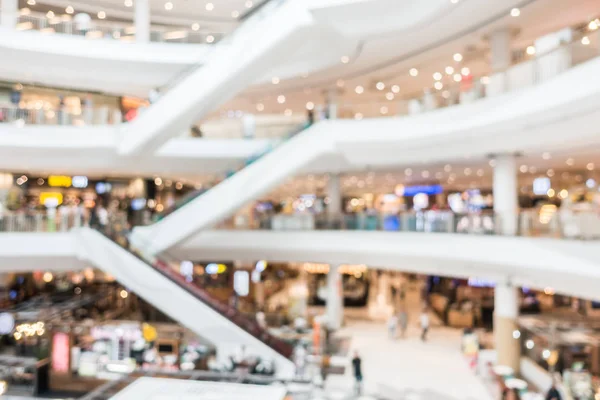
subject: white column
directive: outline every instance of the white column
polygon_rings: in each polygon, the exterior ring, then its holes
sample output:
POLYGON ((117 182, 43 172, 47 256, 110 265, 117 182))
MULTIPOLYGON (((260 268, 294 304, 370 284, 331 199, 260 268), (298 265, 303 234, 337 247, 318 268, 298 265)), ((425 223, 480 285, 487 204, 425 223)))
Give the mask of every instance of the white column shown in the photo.
POLYGON ((497 354, 498 364, 510 366, 518 373, 520 362, 520 332, 518 328, 517 320, 519 312, 519 302, 520 298, 518 289, 507 283, 500 283, 495 287, 494 306, 494 335, 495 347, 497 354))
POLYGON ((0 25, 6 28, 13 29, 16 27, 17 22, 19 13, 18 4, 18 0, 1 0, 1 6, 0 13, 1 17, 0 21, 0 25))
POLYGON ((327 206, 327 211, 328 215, 333 216, 339 216, 342 212, 342 196, 341 191, 340 176, 337 174, 329 174, 328 178, 327 187, 327 192, 326 194, 329 199, 329 202, 327 206))
POLYGON ((328 326, 331 330, 335 330, 341 327, 343 320, 343 298, 342 277, 338 265, 330 265, 327 278, 327 291, 326 314, 326 318, 328 326))
POLYGON ((328 115, 331 120, 337 119, 338 112, 337 95, 337 90, 329 90, 326 95, 327 99, 327 105, 328 109, 327 111, 328 115))
POLYGON ((256 130, 256 119, 254 115, 252 114, 245 114, 242 118, 243 137, 247 139, 251 139, 255 138, 256 130))
POLYGON ((150 42, 150 11, 149 0, 135 0, 135 36, 137 42, 150 42))
POLYGON ((505 73, 511 64, 511 51, 510 47, 511 39, 511 34, 509 28, 506 27, 495 31, 490 35, 491 59, 491 66, 492 74, 490 77, 490 82, 487 89, 488 96, 504 92, 508 90, 508 81, 506 73, 505 73))
POLYGON ((493 183, 494 209, 496 216, 496 224, 500 227, 499 232, 504 235, 517 235, 518 207, 517 177, 516 156, 512 154, 498 155, 495 160, 496 164, 494 168, 493 183))

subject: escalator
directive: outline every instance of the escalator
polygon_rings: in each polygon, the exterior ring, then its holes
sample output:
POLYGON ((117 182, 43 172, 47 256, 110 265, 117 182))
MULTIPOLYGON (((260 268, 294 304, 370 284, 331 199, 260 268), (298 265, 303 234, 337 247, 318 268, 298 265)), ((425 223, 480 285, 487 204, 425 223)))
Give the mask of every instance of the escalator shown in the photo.
POLYGON ((160 91, 165 93, 146 111, 129 124, 122 126, 122 139, 118 149, 121 154, 147 154, 155 151, 169 139, 180 135, 210 112, 262 77, 275 65, 293 55, 306 41, 306 34, 314 21, 304 2, 295 0, 270 0, 263 8, 247 20, 231 35, 215 45, 206 62, 179 76, 165 88, 160 91))
POLYGON ((256 321, 243 315, 236 309, 213 298, 203 288, 188 281, 174 269, 179 267, 179 262, 173 258, 167 259, 163 253, 159 259, 139 247, 134 250, 130 248, 125 237, 115 231, 105 233, 89 228, 80 228, 75 230, 80 245, 79 256, 115 278, 119 283, 125 286, 159 310, 189 329, 212 343, 217 349, 217 354, 221 362, 229 358, 241 345, 245 346, 247 354, 254 355, 265 361, 273 360, 277 376, 293 376, 294 366, 290 360, 293 350, 291 345, 275 337, 258 325, 256 321))
POLYGON ((139 240, 145 247, 152 248, 155 254, 163 252, 200 231, 222 221, 251 201, 256 199, 290 177, 298 173, 305 167, 324 155, 335 152, 334 143, 330 136, 324 135, 322 130, 326 130, 327 122, 321 122, 296 133, 299 129, 291 133, 289 139, 271 151, 248 162, 245 167, 207 191, 196 193, 187 198, 181 207, 170 210, 169 215, 153 225, 134 229, 132 240, 136 245, 139 240))

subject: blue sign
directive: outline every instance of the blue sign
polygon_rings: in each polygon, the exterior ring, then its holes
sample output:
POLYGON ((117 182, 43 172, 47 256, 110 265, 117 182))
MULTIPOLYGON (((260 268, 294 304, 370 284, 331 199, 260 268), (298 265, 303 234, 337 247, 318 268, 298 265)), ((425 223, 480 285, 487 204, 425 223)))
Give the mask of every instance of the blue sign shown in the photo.
POLYGON ((403 195, 411 197, 419 193, 423 193, 429 195, 434 195, 438 194, 443 193, 443 187, 440 185, 418 185, 414 186, 405 186, 403 195))

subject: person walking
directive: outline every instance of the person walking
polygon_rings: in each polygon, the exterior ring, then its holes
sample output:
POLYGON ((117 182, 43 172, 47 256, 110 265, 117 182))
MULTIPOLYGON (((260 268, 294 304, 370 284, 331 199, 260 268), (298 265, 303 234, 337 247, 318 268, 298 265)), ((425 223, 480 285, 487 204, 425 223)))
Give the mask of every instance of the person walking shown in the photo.
POLYGON ((400 311, 398 317, 398 321, 400 328, 401 337, 404 339, 408 324, 408 315, 405 308, 403 306, 400 311))
POLYGON ((362 382, 363 378, 362 369, 362 360, 359 355, 357 351, 354 352, 354 357, 352 360, 353 370, 355 381, 355 393, 360 396, 362 392, 362 382))
POLYGON ((388 322, 388 332, 389 338, 393 340, 396 339, 396 335, 398 323, 398 317, 394 314, 392 314, 389 319, 388 322))
POLYGON ((546 400, 562 400, 560 393, 556 387, 554 383, 553 383, 546 396, 546 400))
POLYGON ((420 316, 420 323, 422 331, 421 338, 421 339, 424 343, 427 339, 427 335, 429 328, 429 316, 426 308, 424 308, 420 316))

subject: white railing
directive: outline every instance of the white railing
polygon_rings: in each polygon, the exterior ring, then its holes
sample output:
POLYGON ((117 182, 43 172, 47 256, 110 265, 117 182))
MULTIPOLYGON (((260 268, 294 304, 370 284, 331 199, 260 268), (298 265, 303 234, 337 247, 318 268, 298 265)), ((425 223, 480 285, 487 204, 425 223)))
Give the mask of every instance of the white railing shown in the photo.
POLYGON ((122 123, 122 115, 120 110, 107 107, 83 107, 77 111, 70 111, 66 109, 26 108, 22 108, 14 105, 0 105, 0 123, 10 123, 18 126, 33 125, 67 125, 78 126, 101 125, 112 125, 122 123))
MULTIPOLYGON (((31 14, 19 15, 15 29, 23 31, 34 30, 49 34, 64 34, 80 36, 90 39, 108 39, 126 41, 135 41, 135 26, 131 24, 108 21, 100 21, 96 20, 84 23, 75 21, 70 15, 55 16, 50 18, 42 14, 31 14)), ((208 33, 199 29, 195 30, 184 27, 152 26, 150 30, 150 42, 156 42, 206 44, 217 43, 225 34, 220 32, 208 33)))

